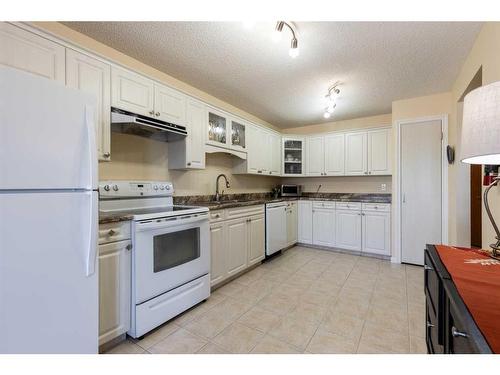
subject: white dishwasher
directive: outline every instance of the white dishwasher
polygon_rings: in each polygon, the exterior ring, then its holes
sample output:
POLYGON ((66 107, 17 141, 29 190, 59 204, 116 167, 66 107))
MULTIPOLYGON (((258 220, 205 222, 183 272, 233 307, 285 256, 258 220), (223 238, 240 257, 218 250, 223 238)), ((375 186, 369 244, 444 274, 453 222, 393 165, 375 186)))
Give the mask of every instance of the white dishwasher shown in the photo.
POLYGON ((287 204, 284 200, 283 202, 270 203, 266 204, 266 256, 269 256, 286 247, 287 243, 287 231, 286 210, 287 204))

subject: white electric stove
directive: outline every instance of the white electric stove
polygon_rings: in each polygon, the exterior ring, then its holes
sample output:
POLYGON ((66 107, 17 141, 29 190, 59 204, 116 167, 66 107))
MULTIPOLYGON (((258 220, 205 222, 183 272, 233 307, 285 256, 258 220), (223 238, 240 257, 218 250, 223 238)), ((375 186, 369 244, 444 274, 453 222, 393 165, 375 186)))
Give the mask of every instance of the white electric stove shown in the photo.
POLYGON ((209 216, 207 207, 173 205, 173 186, 170 182, 154 181, 103 181, 99 184, 100 206, 100 214, 122 214, 132 215, 132 286, 131 327, 128 334, 133 337, 141 337, 146 333, 210 296, 210 253, 209 216))

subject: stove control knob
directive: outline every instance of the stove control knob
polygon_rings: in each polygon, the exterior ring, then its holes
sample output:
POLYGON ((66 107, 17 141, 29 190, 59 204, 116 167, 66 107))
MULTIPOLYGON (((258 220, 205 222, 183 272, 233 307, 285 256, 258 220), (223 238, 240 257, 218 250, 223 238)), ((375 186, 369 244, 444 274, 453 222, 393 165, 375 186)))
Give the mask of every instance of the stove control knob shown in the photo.
POLYGON ((165 185, 165 189, 168 190, 170 190, 170 185, 165 185))
POLYGON ((109 191, 110 190, 110 186, 109 185, 105 185, 104 188, 105 191, 109 191))
POLYGON ((164 185, 161 185, 160 188, 162 190, 164 190, 165 189, 164 185))
POLYGON ((158 186, 156 185, 154 185, 153 188, 154 190, 158 190, 158 186))
POLYGON ((114 191, 118 191, 119 189, 118 185, 114 185, 113 188, 114 191))

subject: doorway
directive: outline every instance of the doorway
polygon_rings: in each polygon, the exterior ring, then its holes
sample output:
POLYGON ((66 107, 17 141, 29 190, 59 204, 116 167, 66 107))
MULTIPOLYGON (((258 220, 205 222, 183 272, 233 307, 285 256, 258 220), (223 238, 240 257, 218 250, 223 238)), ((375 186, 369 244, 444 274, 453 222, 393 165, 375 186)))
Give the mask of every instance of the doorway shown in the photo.
POLYGON ((431 118, 419 120, 407 121, 399 123, 399 190, 400 236, 401 262, 410 264, 423 265, 426 244, 436 244, 445 243, 445 234, 447 230, 447 207, 446 203, 447 191, 447 171, 446 166, 443 162, 443 136, 445 127, 443 118, 431 118))
POLYGON ((470 240, 471 247, 482 248, 482 165, 470 165, 470 228, 471 242, 470 240))

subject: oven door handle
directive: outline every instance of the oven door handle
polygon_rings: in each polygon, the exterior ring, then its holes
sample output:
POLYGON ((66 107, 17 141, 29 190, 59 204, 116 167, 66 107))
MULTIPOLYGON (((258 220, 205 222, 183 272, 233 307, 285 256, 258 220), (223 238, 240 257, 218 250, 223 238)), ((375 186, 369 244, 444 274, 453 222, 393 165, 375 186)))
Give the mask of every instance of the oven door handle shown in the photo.
POLYGON ((193 214, 181 216, 167 218, 146 220, 137 222, 135 226, 137 231, 141 231, 162 228, 167 228, 182 225, 196 223, 202 221, 208 220, 208 213, 204 213, 200 214, 193 214))

